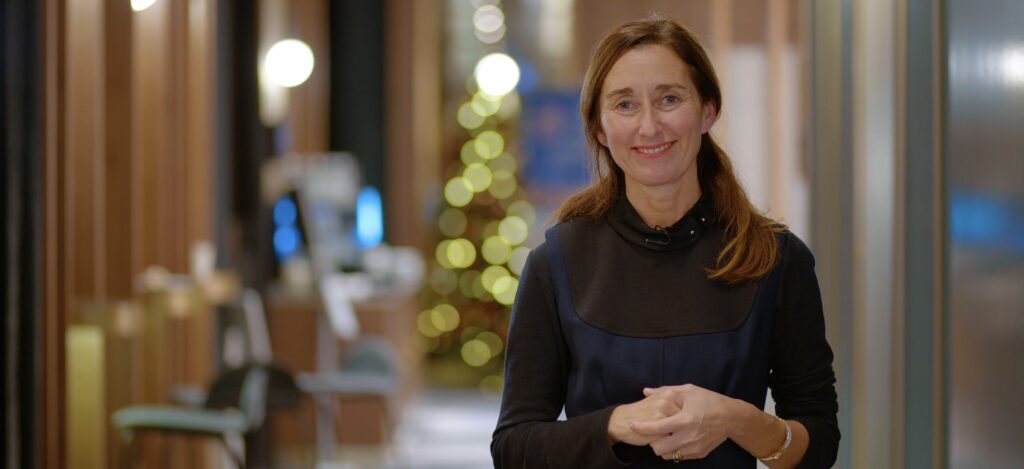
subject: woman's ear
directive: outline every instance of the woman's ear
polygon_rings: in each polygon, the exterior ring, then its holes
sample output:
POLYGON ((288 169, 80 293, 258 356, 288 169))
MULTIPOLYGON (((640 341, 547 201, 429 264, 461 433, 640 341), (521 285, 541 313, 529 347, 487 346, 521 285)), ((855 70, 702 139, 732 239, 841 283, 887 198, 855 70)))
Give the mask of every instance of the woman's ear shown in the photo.
POLYGON ((608 147, 607 140, 605 133, 599 128, 597 132, 597 139, 602 146, 608 147))
POLYGON ((703 110, 702 125, 702 134, 705 134, 709 132, 711 128, 717 120, 718 116, 718 111, 714 103, 709 101, 702 106, 703 110))

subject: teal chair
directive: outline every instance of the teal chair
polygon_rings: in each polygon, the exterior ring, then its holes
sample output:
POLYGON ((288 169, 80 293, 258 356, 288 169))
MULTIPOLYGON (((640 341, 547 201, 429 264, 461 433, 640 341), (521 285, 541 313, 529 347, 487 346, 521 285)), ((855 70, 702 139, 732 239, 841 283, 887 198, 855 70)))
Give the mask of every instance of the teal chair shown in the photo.
POLYGON ((255 443, 261 440, 261 431, 268 412, 276 409, 296 407, 302 396, 289 374, 279 369, 264 365, 250 365, 223 374, 215 381, 202 408, 193 408, 169 406, 136 406, 123 408, 113 413, 111 420, 115 428, 120 432, 124 457, 123 462, 125 467, 130 467, 135 458, 136 436, 141 432, 175 433, 192 435, 216 437, 222 442, 238 468, 252 467, 269 460, 268 447, 255 443))

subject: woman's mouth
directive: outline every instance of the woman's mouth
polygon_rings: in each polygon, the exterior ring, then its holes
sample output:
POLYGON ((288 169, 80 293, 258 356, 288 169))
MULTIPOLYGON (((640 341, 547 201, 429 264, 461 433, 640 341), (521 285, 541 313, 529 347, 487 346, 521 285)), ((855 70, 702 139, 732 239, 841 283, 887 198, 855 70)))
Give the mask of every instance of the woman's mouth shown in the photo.
POLYGON ((669 141, 657 145, 641 146, 634 146, 633 149, 641 156, 647 158, 655 158, 661 156, 669 150, 674 145, 675 141, 669 141))

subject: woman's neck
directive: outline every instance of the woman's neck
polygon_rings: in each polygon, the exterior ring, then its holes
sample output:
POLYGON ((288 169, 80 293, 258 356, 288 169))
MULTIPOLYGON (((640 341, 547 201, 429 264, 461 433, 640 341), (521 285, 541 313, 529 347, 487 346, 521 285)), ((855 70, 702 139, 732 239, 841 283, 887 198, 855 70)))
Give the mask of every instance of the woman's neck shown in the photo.
POLYGON ((655 188, 638 185, 627 184, 625 192, 626 197, 644 222, 651 228, 672 226, 686 214, 696 203, 702 194, 698 184, 669 185, 655 188))

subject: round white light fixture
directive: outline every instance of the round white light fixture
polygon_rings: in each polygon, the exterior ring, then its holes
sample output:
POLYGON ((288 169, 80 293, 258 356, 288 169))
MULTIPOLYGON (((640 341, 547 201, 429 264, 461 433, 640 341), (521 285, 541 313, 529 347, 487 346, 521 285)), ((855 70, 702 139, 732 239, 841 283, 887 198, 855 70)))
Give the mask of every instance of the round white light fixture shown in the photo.
POLYGON ((504 53, 493 53, 484 57, 477 63, 474 73, 480 91, 492 97, 500 97, 512 91, 518 83, 520 76, 519 67, 513 59, 504 53))
POLYGON ((274 84, 284 87, 295 87, 305 82, 312 73, 315 63, 313 52, 308 45, 298 39, 284 39, 273 45, 268 51, 264 60, 264 72, 267 79, 274 84))
POLYGON ((142 11, 150 7, 155 4, 156 0, 131 0, 131 7, 133 11, 138 12, 142 11))

